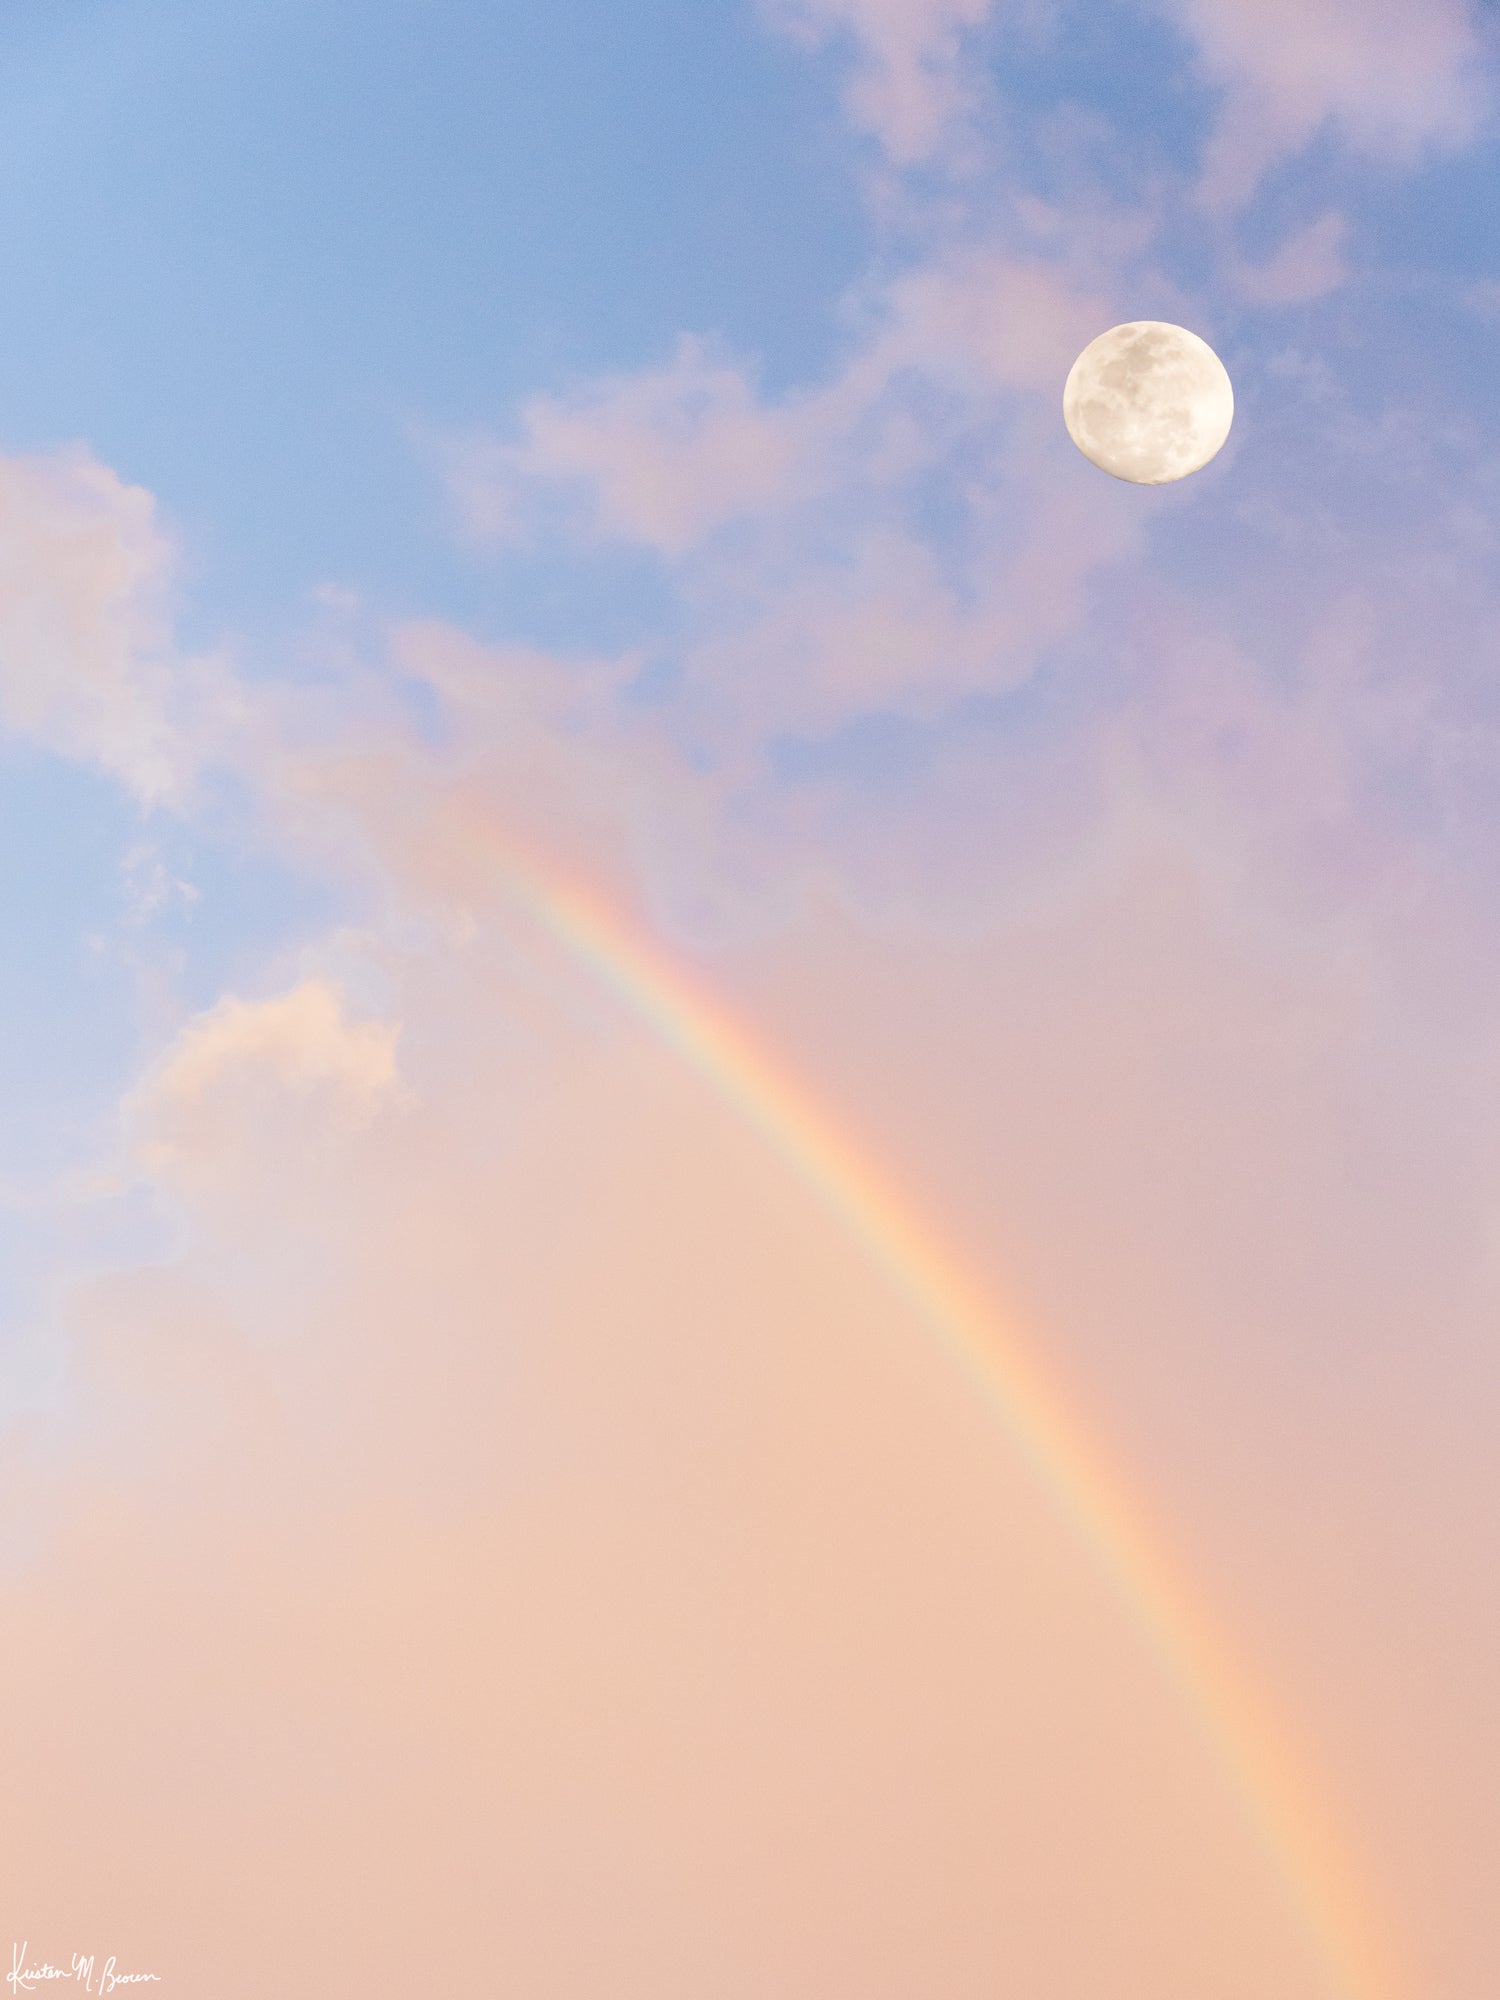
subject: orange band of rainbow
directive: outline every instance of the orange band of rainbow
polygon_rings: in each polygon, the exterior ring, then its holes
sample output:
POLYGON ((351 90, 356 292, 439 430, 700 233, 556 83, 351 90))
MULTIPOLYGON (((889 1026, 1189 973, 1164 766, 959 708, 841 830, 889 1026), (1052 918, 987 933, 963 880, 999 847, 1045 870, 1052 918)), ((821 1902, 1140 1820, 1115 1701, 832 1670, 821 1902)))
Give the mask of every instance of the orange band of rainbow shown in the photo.
POLYGON ((1004 1321, 902 1192, 844 1138, 801 1083, 649 941, 627 927, 591 890, 525 860, 489 835, 509 886, 541 927, 584 964, 747 1120, 840 1217, 867 1254, 946 1340, 996 1410, 1010 1437, 1108 1579, 1120 1603, 1191 1709, 1293 1899, 1314 1949, 1343 2000, 1396 2000, 1402 1986, 1312 1782, 1238 1667, 1227 1655, 1136 1500, 1015 1328, 1004 1321))

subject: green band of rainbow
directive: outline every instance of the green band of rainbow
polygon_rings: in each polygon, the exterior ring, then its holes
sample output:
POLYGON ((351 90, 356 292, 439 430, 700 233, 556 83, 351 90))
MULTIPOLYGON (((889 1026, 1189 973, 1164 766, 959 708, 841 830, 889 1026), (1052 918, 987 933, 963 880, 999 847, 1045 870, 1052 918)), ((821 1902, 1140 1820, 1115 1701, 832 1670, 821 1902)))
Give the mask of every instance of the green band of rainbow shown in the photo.
POLYGON ((1315 1951, 1343 2000, 1396 2000, 1403 1987, 1308 1772, 1290 1751, 1240 1667, 1230 1659, 1138 1503, 1015 1327, 1005 1321, 903 1193, 843 1136, 802 1084, 645 937, 633 931, 588 887, 533 864, 489 836, 509 886, 545 931, 577 957, 751 1124, 838 1215, 868 1255, 947 1342, 1001 1419, 1012 1441, 1088 1549, 1128 1616, 1190 1707, 1294 1902, 1315 1951))

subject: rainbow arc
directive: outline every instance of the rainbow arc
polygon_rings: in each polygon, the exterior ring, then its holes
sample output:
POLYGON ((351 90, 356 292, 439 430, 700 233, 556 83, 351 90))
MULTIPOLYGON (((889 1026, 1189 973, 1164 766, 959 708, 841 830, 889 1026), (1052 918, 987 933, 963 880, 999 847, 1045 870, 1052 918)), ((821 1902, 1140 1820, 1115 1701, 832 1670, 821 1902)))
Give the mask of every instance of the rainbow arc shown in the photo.
POLYGON ((488 848, 530 916, 710 1084, 817 1194, 927 1322, 940 1333, 994 1410, 1014 1446, 1089 1552, 1128 1617, 1197 1721, 1300 1914, 1307 1936, 1342 2000, 1398 2000, 1403 1989, 1342 1842, 1303 1758, 1295 1754, 1242 1666, 1223 1645, 1158 1530, 1022 1332, 1002 1315, 894 1180, 848 1140, 803 1083, 649 939, 630 926, 588 887, 535 864, 487 831, 488 848))

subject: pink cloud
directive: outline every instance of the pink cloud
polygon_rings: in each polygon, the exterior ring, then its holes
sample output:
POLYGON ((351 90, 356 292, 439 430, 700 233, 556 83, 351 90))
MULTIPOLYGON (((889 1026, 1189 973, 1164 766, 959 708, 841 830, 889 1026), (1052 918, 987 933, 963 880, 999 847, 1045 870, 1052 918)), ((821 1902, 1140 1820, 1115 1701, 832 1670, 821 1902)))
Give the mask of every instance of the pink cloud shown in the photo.
POLYGON ((1236 261, 1231 268, 1231 279, 1239 293, 1253 304, 1275 306, 1298 304, 1326 295, 1348 281, 1349 271, 1345 251, 1349 232, 1346 218, 1332 209, 1288 237, 1269 259, 1257 264, 1236 261))
POLYGON ((686 659, 699 702, 719 717, 719 739, 744 751, 780 731, 822 735, 871 710, 933 718, 965 695, 1013 690, 1033 675, 1040 649, 1062 638, 1082 617, 1087 582, 1097 569, 1127 553, 1137 532, 1105 495, 1075 498, 1062 479, 1034 467, 1025 528, 1016 532, 1010 491, 977 511, 980 527, 971 563, 956 583, 920 538, 898 526, 872 526, 846 535, 837 565, 770 568, 762 587, 747 593, 743 576, 726 567, 694 587, 695 631, 686 659))
POLYGON ((993 0, 763 0, 763 10, 773 25, 809 47, 835 39, 848 39, 856 50, 855 69, 845 93, 846 112, 857 129, 873 134, 897 166, 913 165, 935 154, 974 106, 977 95, 973 76, 964 72, 966 39, 989 18, 993 0))
MULTIPOLYGON (((1200 193, 1213 206, 1243 203, 1275 160, 1298 151, 1331 119, 1349 143, 1366 152, 1408 163, 1428 147, 1463 145, 1477 135, 1488 101, 1480 26, 1471 0, 1439 0, 1417 9, 1392 0, 1148 0, 1192 37, 1205 75, 1229 93, 1208 157, 1200 193)), ((833 40, 851 45, 855 62, 844 100, 854 127, 875 135, 896 167, 911 167, 954 147, 971 125, 982 96, 981 71, 971 52, 972 37, 995 13, 991 0, 763 0, 771 25, 810 48, 833 40)), ((1011 5, 1002 11, 1013 29, 1045 15, 1035 5, 1011 5)))
POLYGON ((534 398, 521 412, 523 440, 513 447, 483 441, 448 447, 450 485, 473 533, 504 539, 524 532, 519 492, 537 478, 575 488, 585 497, 586 519, 597 534, 621 537, 675 556, 739 515, 757 512, 783 497, 800 462, 790 411, 762 408, 741 370, 712 358, 703 342, 685 336, 668 368, 597 381, 571 398, 534 398))
POLYGON ((395 1051, 398 1030, 389 1024, 347 1019, 342 991, 326 979, 308 979, 289 993, 255 1002, 228 995, 188 1022, 130 1099, 130 1121, 143 1134, 143 1158, 155 1173, 190 1170, 209 1155, 232 1155, 233 1145, 224 1134, 254 1106, 263 1106, 279 1098, 293 1103, 317 1100, 319 1116, 341 1126, 366 1122, 398 1090, 395 1051))
POLYGON ((244 739, 278 838, 311 869, 366 885, 390 1004, 357 1010, 322 969, 195 1017, 143 1081, 130 1115, 145 1167, 181 1222, 170 1261, 69 1289, 75 1427, 6 1459, 6 1528, 36 1559, 11 1571, 0 1695, 29 1721, 4 1776, 34 1807, 0 1842, 0 1882, 21 1934, 69 1949, 80 1922, 134 1962, 237 1999, 264 1989, 263 1916, 273 1903, 310 1996, 417 1962, 457 1982, 488 1953, 532 1993, 694 1995, 727 1965, 744 1990, 875 1991, 892 1966, 954 1994, 993 1992, 995 1962, 1044 2000, 1136 1968, 1162 1989, 1325 2000, 1276 1883, 1186 1720, 957 1373, 798 1181, 609 990, 526 926, 488 838, 520 837, 638 911, 659 860, 639 832, 673 824, 712 878, 746 855, 805 894, 703 955, 697 973, 735 999, 1035 1322, 1183 1543, 1196 1576, 1292 1708, 1404 1926, 1483 1991, 1493 1904, 1455 1832, 1493 1825, 1466 1749, 1493 1720, 1486 1626, 1450 1548, 1495 1506, 1484 1337, 1494 1302, 1479 1229, 1500 1165, 1484 1112, 1495 1067, 1483 985, 1450 1049, 1391 971, 1416 919, 1457 932, 1457 900, 1368 797, 1371 769, 1412 742, 1436 756, 1459 714, 1423 688, 1435 632, 1422 553, 1264 660, 1156 580, 1087 601, 1091 566, 1130 541, 1118 491, 1025 428, 1027 349, 992 354, 970 292, 934 287, 886 323, 891 356, 921 354, 960 418, 1021 400, 1020 449, 976 507, 984 559, 956 585, 882 497, 947 448, 901 403, 901 363, 871 371, 841 447, 880 502, 831 559, 766 545, 750 608, 708 560, 694 572, 702 691, 740 717, 741 741, 1021 671, 1049 632, 1073 633, 1097 701, 1019 745, 970 744, 936 768, 910 820, 820 796, 819 812, 685 769, 665 719, 631 709, 632 656, 562 659, 423 622, 391 635, 394 667, 435 687, 456 726, 435 748, 385 713, 300 742, 289 696, 244 739), (1436 1768, 1453 1803, 1439 1868, 1408 1833, 1436 1768), (1451 1341, 1440 1395, 1413 1325, 1451 1341), (1398 1645, 1388 1631, 1392 1595, 1420 1609, 1398 1645), (1084 1902, 1093 1921, 1060 1939, 1053 1912, 1084 1902))
MULTIPOLYGON (((27 1722, 4 1772, 29 1814, 0 1838, 4 1914, 44 1949, 90 1944, 233 2000, 264 1990, 266 1907, 305 1994, 499 1963, 532 1993, 694 1996, 727 1965, 731 1990, 871 1990, 894 1967, 959 1995, 992 1993, 996 1959, 1046 2000, 1136 1968, 1164 1989, 1327 2000, 1285 1901, 1202 1742, 954 1363, 807 1189, 598 979, 519 920, 487 841, 536 832, 515 715, 567 712, 547 675, 425 627, 403 642, 468 696, 461 763, 406 738, 322 794, 385 871, 391 1019, 360 1020, 321 975, 258 1003, 228 998, 183 1029, 140 1090, 134 1114, 185 1226, 172 1263, 72 1289, 77 1402, 69 1431, 6 1457, 6 1524, 44 1559, 10 1570, 0 1694, 27 1722), (1079 1904, 1091 1919, 1060 1936, 1054 1911, 1079 1904)), ((1490 1158, 1480 1103, 1459 1134, 1419 1107, 1471 1075, 1472 1039, 1424 1071, 1361 949, 1312 954, 1246 922, 1240 855, 1194 807, 1204 745, 1227 719, 1266 737, 1252 794, 1337 798, 1337 700, 1298 720, 1299 754, 1275 750, 1278 710, 1192 630, 1155 635, 1176 672, 1110 802, 1115 825, 1088 865, 956 933, 877 934, 834 896, 696 969, 736 1002, 1034 1322, 1170 1522, 1211 1600, 1281 1690, 1406 1926, 1480 1966, 1489 1900, 1428 1888, 1405 1832, 1434 1762, 1477 1829, 1488 1809, 1464 1751, 1493 1706, 1491 1684, 1456 1673, 1476 1585, 1439 1559, 1458 1495, 1488 1520, 1494 1469, 1482 1428, 1459 1460, 1410 1434, 1391 1365, 1411 1313, 1464 1327, 1464 1241, 1490 1158), (1421 1613, 1398 1643, 1387 1626, 1395 1586, 1421 1613), (1400 1552, 1377 1491, 1399 1466, 1400 1552), (1357 1323, 1358 1368, 1327 1368, 1357 1323)), ((1360 686, 1357 634, 1321 635, 1318 668, 1360 686)))
MULTIPOLYGON (((0 1834, 4 1918, 42 1949, 90 1948, 236 2000, 264 1990, 269 1951, 309 2000, 493 1966, 530 1993, 572 1996, 878 1990, 893 1974, 961 1996, 992 1993, 996 1963, 1045 2000, 1136 1970, 1165 1989, 1325 2000, 1284 1897, 1189 1720, 961 1371, 814 1198, 671 1050, 638 1031, 585 969, 540 949, 469 856, 479 948, 432 934, 398 981, 409 1100, 400 1116, 351 1126, 331 1172, 296 1172, 309 1090, 360 1104, 387 1074, 386 1049, 315 989, 208 1014, 164 1060, 157 1116, 212 1103, 240 1191, 225 1205, 198 1149, 171 1170, 188 1233, 174 1263, 75 1289, 69 1308, 79 1403, 42 1479, 12 1481, 6 1504, 44 1559, 9 1571, 0 1694, 29 1724, 6 1748, 6 1786, 29 1810, 0 1834), (300 1283, 309 1235, 325 1250, 315 1289, 300 1283)), ((1126 939, 1159 885, 1116 914, 1138 992, 1069 978, 1088 934, 910 956, 862 941, 826 911, 775 950, 738 954, 738 979, 783 1048, 818 1066, 853 1126, 942 1194, 973 1246, 997 1248, 984 1191, 1004 1177, 1010 1234, 1028 1225, 1027 1278, 1063 1269, 1071 1163, 1101 1224, 1102 1287, 1130 1238, 1111 1196, 1165 1228, 1130 1141, 1174 1131, 1149 1083, 1188 1084, 1170 1064, 1205 983, 1168 1011, 1126 939), (1120 1074, 1099 1056, 1106 1138, 1064 1084, 1079 1008, 1113 1022, 1120 1074), (889 1059, 894 1024, 943 1041, 941 1105, 889 1059)), ((363 800, 364 836, 400 858, 401 905, 440 909, 484 824, 450 798, 447 837, 415 852, 389 788, 363 800)), ((1130 1421, 1139 1419, 1192 1333, 1180 1317, 1131 1342, 1130 1421)), ((1235 1528, 1229 1479, 1192 1516, 1203 1544, 1235 1528)), ((1254 1402, 1234 1436, 1242 1475, 1267 1414, 1254 1402)), ((1150 1459, 1157 1481, 1197 1459, 1180 1441, 1150 1459)), ((1243 1601, 1253 1630, 1274 1626, 1275 1588, 1243 1601)), ((1178 1133, 1170 1161, 1190 1185, 1192 1144, 1178 1133)), ((1149 1328, 1150 1286, 1125 1301, 1149 1328)))
POLYGON ((0 459, 0 725, 59 753, 99 764, 147 801, 181 796, 205 751, 233 727, 239 712, 238 692, 221 662, 180 660, 170 642, 171 545, 158 525, 154 500, 78 447, 53 454, 0 459))
MULTIPOLYGON (((1050 396, 1082 347, 1111 321, 1112 260, 1097 254, 1086 278, 1067 264, 1026 259, 984 248, 943 251, 894 280, 888 291, 888 327, 873 349, 887 378, 902 366, 939 376, 959 370, 972 388, 1020 390, 1050 396)), ((1135 246, 1126 239, 1115 251, 1135 246)))
POLYGON ((1055 639, 1078 614, 1086 577, 1128 547, 1134 534, 1116 496, 1081 481, 1057 417, 1061 385, 1078 350, 1112 319, 1109 301, 1061 267, 975 248, 943 253, 905 273, 862 306, 863 340, 829 382, 776 401, 755 398, 742 371, 706 361, 702 347, 686 342, 671 368, 594 383, 570 398, 537 400, 526 410, 521 444, 469 446, 450 469, 453 490, 471 525, 524 537, 553 527, 558 497, 572 508, 566 533, 651 547, 670 561, 690 620, 684 661, 695 717, 722 753, 740 762, 778 728, 829 728, 873 705, 931 714, 958 696, 1023 680, 1037 645, 1055 639), (955 572, 914 524, 922 486, 964 460, 954 485, 968 513, 972 545, 955 572))
MULTIPOLYGON (((862 343, 830 384, 776 401, 707 348, 528 407, 519 445, 480 448, 454 470, 477 527, 540 535, 560 494, 578 540, 627 539, 666 559, 686 630, 669 699, 635 700, 651 646, 571 659, 418 621, 389 634, 390 669, 437 691, 449 734, 419 742, 390 701, 260 696, 234 750, 284 854, 362 897, 390 1004, 364 1011, 314 962, 254 1002, 231 994, 182 1028, 125 1108, 139 1166, 180 1224, 170 1259, 67 1290, 77 1423, 3 1457, 0 1498, 12 1545, 0 1699, 26 1721, 3 1775, 28 1812, 0 1834, 0 1909, 44 1948, 93 1940, 226 2000, 266 1991, 265 1912, 276 1911, 277 1976, 301 1995, 481 1980, 548 1999, 909 1991, 1063 1997, 1132 1979, 1150 1991, 1324 2000, 1276 1879, 1184 1716, 975 1396, 813 1196, 611 990, 527 927, 496 855, 515 836, 635 911, 666 907, 706 986, 725 989, 1029 1316, 1176 1536, 1202 1589, 1294 1711, 1433 1990, 1485 1997, 1495 1957, 1493 1799, 1471 1749, 1494 1732, 1495 1585, 1473 1524, 1494 1519, 1495 966, 1478 919, 1499 751, 1456 661, 1492 657, 1493 605, 1457 614, 1442 540, 1372 539, 1361 584, 1330 606, 1279 568, 1270 638, 1172 590, 1145 525, 1175 518, 1095 475, 1062 436, 1056 401, 1072 354, 1120 312, 1113 275, 969 250, 936 255, 870 299, 862 343), (877 712, 922 720, 1019 687, 1058 645, 1037 719, 1005 713, 895 788, 768 781, 767 745, 877 712), (1404 819, 1437 769, 1449 848, 1404 819), (958 525, 934 536, 921 514, 936 482, 958 525)), ((207 739, 173 735, 170 641, 152 595, 168 561, 145 497, 88 468, 26 475, 27 516, 63 520, 15 575, 67 634, 17 727, 160 790, 207 739)), ((820 9, 861 31, 939 97, 952 13, 820 9)), ((1315 295, 1339 264, 1328 217, 1241 281, 1269 300, 1315 295)), ((1220 517, 1230 578, 1264 606, 1264 575, 1240 553, 1283 503, 1260 487, 1220 517)), ((869 111, 898 154, 936 126, 892 103, 869 111)))
POLYGON ((1364 151, 1409 164, 1426 148, 1462 145, 1476 136, 1489 99, 1481 68, 1482 48, 1475 16, 1465 0, 1433 0, 1416 9, 1399 0, 1158 0, 1196 42, 1205 72, 1230 93, 1207 158, 1202 194, 1215 205, 1235 205, 1248 197, 1270 164, 1301 149, 1325 122, 1332 121, 1346 141, 1364 151))
POLYGON ((548 517, 550 494, 575 503, 572 525, 583 537, 632 542, 679 562, 731 524, 787 515, 839 488, 874 478, 888 484, 930 465, 939 443, 907 426, 900 446, 903 378, 927 377, 972 399, 977 417, 1001 391, 1051 392, 1110 311, 1096 286, 1081 286, 1061 266, 972 249, 942 253, 906 272, 861 307, 865 338, 830 383, 774 401, 759 398, 743 368, 711 357, 704 341, 685 336, 670 366, 595 380, 566 397, 536 397, 522 408, 520 443, 475 438, 449 444, 444 455, 449 488, 469 532, 483 539, 531 541, 548 517))

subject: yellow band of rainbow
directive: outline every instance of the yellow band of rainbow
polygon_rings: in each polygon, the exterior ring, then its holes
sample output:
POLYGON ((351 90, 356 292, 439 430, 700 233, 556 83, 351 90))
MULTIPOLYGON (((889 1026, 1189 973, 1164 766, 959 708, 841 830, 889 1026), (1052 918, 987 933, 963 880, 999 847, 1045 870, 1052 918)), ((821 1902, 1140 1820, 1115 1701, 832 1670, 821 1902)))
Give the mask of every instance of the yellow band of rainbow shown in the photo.
POLYGON ((1218 1638, 1140 1505, 1015 1327, 1002 1317, 906 1197, 873 1162, 848 1142, 802 1083, 647 938, 632 929, 586 885, 536 865, 491 835, 490 846, 509 887, 541 927, 587 967, 750 1123, 838 1215, 868 1255, 945 1339, 997 1412, 1015 1446, 1091 1554, 1124 1610, 1192 1711, 1288 1891, 1314 1949, 1341 2000, 1398 2000, 1404 1988, 1311 1778, 1218 1638))

